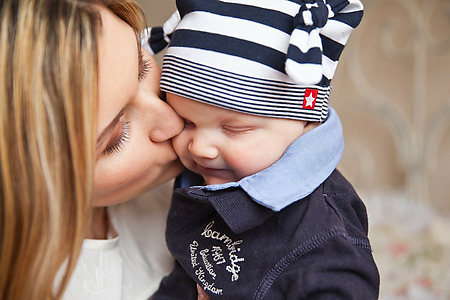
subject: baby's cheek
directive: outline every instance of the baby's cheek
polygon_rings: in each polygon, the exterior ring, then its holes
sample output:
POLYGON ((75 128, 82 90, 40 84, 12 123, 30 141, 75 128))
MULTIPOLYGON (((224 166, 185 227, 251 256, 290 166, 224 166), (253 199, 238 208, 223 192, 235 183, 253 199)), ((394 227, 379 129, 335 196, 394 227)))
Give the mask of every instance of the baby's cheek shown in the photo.
POLYGON ((187 140, 182 134, 184 133, 180 133, 180 134, 172 138, 172 144, 174 149, 176 153, 179 157, 185 155, 188 150, 187 151, 188 143, 187 145, 187 140))
POLYGON ((261 171, 271 165, 272 163, 268 161, 266 156, 260 151, 250 151, 250 153, 241 154, 236 156, 230 163, 238 176, 241 180, 243 178, 261 171))
POLYGON ((199 170, 195 169, 195 165, 192 160, 188 147, 190 142, 188 138, 182 133, 172 138, 172 144, 175 151, 181 162, 184 166, 192 171, 196 172, 199 170))

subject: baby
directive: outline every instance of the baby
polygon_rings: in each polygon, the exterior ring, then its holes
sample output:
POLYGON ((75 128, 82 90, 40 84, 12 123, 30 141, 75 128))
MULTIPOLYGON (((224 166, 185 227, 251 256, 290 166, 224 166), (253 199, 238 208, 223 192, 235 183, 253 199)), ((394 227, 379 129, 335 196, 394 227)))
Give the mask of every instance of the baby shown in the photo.
POLYGON ((178 179, 167 224, 166 238, 169 249, 179 263, 176 268, 162 283, 159 290, 152 299, 196 299, 196 282, 213 299, 378 299, 379 276, 367 235, 368 223, 365 206, 350 184, 336 169, 343 151, 342 128, 336 112, 328 106, 330 82, 347 39, 362 17, 363 7, 359 1, 324 1, 177 0, 177 6, 181 20, 174 31, 164 60, 161 87, 167 94, 167 101, 185 121, 185 128, 173 141, 174 148, 187 169, 178 179))

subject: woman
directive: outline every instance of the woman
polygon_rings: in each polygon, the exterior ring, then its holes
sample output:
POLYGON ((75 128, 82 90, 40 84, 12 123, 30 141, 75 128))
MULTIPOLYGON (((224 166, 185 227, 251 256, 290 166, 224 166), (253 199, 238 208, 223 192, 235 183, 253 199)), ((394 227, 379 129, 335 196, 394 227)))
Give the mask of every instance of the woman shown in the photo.
MULTIPOLYGON (((137 38, 144 24, 141 12, 135 4, 116 0, 2 0, 0 38, 0 197, 0 299, 61 299, 88 299, 131 299, 148 298, 156 288, 162 276, 170 271, 171 263, 163 244, 163 229, 157 228, 159 240, 153 239, 147 222, 139 227, 138 221, 153 218, 145 215, 152 200, 144 196, 132 205, 115 206, 106 213, 105 207, 124 202, 146 192, 176 176, 181 169, 169 139, 181 131, 183 124, 167 104, 159 99, 159 69, 150 56, 142 50, 137 38), (145 271, 156 273, 154 277, 139 278, 145 271), (156 244, 147 254, 147 245, 156 244), (155 266, 161 258, 165 261, 155 266), (86 289, 79 294, 79 287, 86 289), (136 285, 135 277, 141 279, 136 285), (82 244, 81 256, 77 263, 82 244)), ((162 211, 166 208, 169 195, 161 195, 162 211)), ((160 227, 164 216, 160 216, 158 223, 160 227)))

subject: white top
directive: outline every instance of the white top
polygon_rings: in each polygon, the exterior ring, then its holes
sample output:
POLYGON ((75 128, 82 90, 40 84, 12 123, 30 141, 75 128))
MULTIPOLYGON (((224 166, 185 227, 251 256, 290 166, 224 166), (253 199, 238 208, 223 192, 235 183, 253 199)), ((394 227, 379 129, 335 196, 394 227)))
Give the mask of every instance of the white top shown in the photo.
POLYGON ((167 214, 170 206, 170 200, 173 182, 169 182, 145 194, 134 200, 108 208, 108 215, 119 237, 107 240, 96 240, 86 239, 83 243, 78 262, 62 300, 116 300, 132 300, 147 299, 156 291, 163 276, 167 275, 173 268, 173 259, 166 247, 165 240, 165 227, 167 214))

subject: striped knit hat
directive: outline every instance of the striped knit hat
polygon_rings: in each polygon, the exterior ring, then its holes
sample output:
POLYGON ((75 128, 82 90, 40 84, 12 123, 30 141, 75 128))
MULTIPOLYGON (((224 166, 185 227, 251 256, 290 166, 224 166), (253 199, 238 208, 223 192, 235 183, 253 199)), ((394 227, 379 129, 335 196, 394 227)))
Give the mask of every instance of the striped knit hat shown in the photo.
POLYGON ((177 11, 162 28, 153 28, 151 32, 150 47, 156 52, 166 46, 170 40, 169 47, 163 61, 161 87, 164 91, 209 104, 241 112, 264 116, 294 119, 309 121, 324 121, 327 115, 330 90, 330 82, 335 72, 339 58, 352 31, 360 23, 363 13, 363 4, 358 0, 177 0, 177 11))

